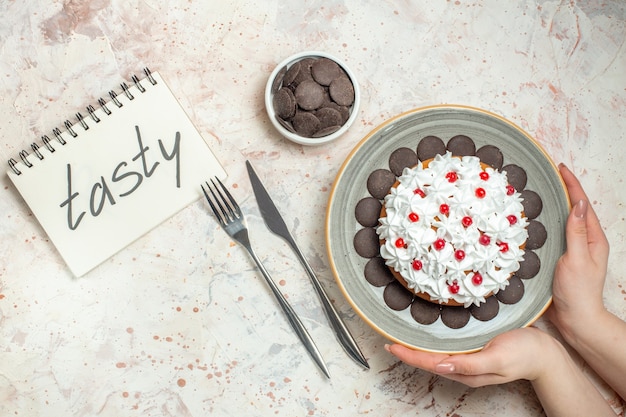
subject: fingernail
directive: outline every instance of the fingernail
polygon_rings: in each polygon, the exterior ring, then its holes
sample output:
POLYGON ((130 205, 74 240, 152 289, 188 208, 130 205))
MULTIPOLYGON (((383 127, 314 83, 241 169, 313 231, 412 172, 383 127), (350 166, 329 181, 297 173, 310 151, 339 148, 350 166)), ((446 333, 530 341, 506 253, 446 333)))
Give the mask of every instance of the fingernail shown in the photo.
POLYGON ((578 218, 583 219, 586 217, 587 209, 587 203, 586 201, 581 199, 575 206, 574 209, 574 215, 578 218))
POLYGON ((448 363, 440 363, 435 366, 435 372, 441 374, 448 374, 453 373, 455 372, 455 368, 454 364, 448 363))
POLYGON ((389 344, 385 344, 384 347, 384 348, 386 351, 391 353, 390 345, 389 344))

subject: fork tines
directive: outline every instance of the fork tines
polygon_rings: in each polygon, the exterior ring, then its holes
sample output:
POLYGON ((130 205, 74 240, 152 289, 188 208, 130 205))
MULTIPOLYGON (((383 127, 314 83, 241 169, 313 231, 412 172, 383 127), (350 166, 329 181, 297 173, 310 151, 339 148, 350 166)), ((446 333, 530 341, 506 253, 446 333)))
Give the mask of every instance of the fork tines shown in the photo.
POLYGON ((219 222, 223 225, 233 221, 242 217, 240 208, 230 193, 221 181, 216 176, 215 178, 221 187, 222 191, 221 192, 212 178, 211 181, 212 187, 207 181, 205 184, 211 195, 206 191, 204 186, 200 185, 212 210, 219 222), (228 200, 224 197, 224 193, 228 199, 228 200))

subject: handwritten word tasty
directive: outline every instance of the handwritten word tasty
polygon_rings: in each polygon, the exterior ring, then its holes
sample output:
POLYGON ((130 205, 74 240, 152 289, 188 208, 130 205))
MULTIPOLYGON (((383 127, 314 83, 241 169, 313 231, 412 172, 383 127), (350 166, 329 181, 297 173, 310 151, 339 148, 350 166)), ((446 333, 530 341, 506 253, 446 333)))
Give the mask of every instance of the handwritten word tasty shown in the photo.
POLYGON ((158 156, 162 156, 166 162, 174 161, 176 187, 180 188, 181 184, 180 171, 180 132, 176 132, 173 146, 168 152, 163 141, 159 138, 158 142, 160 153, 150 152, 150 147, 143 144, 139 126, 135 126, 138 148, 138 153, 130 160, 141 167, 132 169, 127 161, 120 161, 107 179, 103 176, 91 186, 91 190, 87 192, 88 198, 79 191, 74 191, 72 187, 72 169, 71 164, 67 164, 67 198, 60 204, 60 208, 67 208, 67 225, 70 230, 76 230, 87 212, 83 209, 88 199, 89 213, 94 217, 100 216, 108 202, 111 207, 117 203, 117 199, 129 196, 139 188, 145 179, 149 179, 155 172, 160 165, 160 161, 154 161, 158 156))

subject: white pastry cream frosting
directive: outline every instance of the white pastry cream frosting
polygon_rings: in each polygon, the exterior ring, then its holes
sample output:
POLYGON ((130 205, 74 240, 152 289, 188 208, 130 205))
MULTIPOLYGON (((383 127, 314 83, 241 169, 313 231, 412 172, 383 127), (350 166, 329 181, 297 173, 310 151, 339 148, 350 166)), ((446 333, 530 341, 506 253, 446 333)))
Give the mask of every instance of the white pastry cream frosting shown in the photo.
POLYGON ((524 217, 521 194, 508 184, 506 174, 489 167, 483 168, 478 157, 472 156, 454 157, 449 153, 438 155, 425 166, 421 161, 415 168, 406 168, 398 179, 399 184, 391 189, 384 202, 385 216, 380 218, 377 233, 384 243, 379 250, 387 265, 397 271, 415 293, 426 293, 433 301, 446 303, 451 299, 467 307, 484 302, 486 296, 505 288, 512 273, 518 270, 524 252, 522 248, 528 236, 527 230, 528 220, 524 217))

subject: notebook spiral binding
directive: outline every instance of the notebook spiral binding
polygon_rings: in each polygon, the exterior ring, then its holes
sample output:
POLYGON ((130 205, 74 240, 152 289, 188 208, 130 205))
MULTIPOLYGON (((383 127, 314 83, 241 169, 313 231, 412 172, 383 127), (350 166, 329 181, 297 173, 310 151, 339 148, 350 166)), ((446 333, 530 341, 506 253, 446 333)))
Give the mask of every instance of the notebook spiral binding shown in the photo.
MULTIPOLYGON (((39 160, 43 160, 44 156, 40 149, 42 145, 51 153, 55 152, 55 146, 52 139, 47 135, 42 135, 40 143, 35 142, 30 145, 30 153, 26 150, 22 150, 18 153, 18 157, 26 167, 30 168, 34 166, 32 155, 39 160)), ((92 104, 86 107, 89 120, 79 112, 75 114, 75 123, 68 119, 63 123, 67 133, 74 139, 79 136, 74 125, 79 125, 85 131, 89 129, 89 122, 99 123, 102 119, 96 115, 96 109, 92 104)), ((112 90, 109 93, 110 103, 102 98, 98 98, 98 104, 102 110, 106 115, 110 115, 114 112, 109 107, 114 108, 113 106, 120 108, 124 105, 118 98, 118 93, 112 90)), ((54 136, 60 145, 65 146, 69 142, 63 137, 63 133, 58 127, 51 130, 54 136)), ((18 159, 10 158, 8 162, 10 169, 17 175, 21 175, 22 171, 17 167, 18 159)), ((133 100, 134 96, 131 92, 127 83, 124 82, 120 84, 122 92, 129 100, 133 100)), ((146 90, 137 76, 133 75, 131 79, 137 89, 143 94, 146 90)), ((157 84, 156 79, 152 76, 151 72, 148 68, 144 68, 145 78, 153 85, 157 84)))

